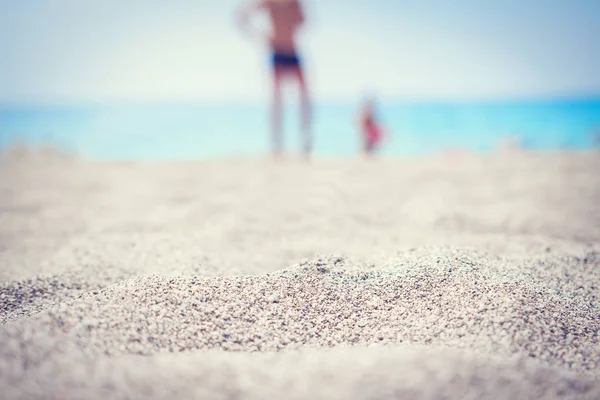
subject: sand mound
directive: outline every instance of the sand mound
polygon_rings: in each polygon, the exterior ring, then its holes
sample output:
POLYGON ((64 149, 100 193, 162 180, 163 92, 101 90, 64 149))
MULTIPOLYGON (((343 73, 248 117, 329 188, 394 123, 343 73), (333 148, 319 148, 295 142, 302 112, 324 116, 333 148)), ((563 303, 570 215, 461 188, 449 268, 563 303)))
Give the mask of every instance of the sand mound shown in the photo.
POLYGON ((504 264, 454 251, 446 254, 438 250, 436 257, 408 257, 381 268, 347 268, 344 258, 332 257, 306 261, 295 267, 264 276, 197 278, 153 275, 134 278, 84 295, 27 321, 48 330, 53 335, 68 335, 82 348, 101 354, 118 355, 126 353, 148 355, 163 351, 184 351, 216 348, 229 351, 269 351, 307 347, 328 347, 340 345, 393 344, 405 343, 455 347, 507 355, 517 354, 576 371, 592 373, 597 369, 600 313, 588 296, 581 296, 558 283, 553 287, 539 285, 534 278, 508 271, 498 273, 504 264))

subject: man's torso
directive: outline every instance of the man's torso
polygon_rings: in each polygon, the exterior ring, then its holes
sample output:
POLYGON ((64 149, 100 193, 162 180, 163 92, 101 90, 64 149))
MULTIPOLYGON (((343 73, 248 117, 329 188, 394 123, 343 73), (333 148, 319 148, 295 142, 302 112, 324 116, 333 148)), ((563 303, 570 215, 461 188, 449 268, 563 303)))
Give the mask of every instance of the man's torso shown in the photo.
POLYGON ((271 44, 274 51, 287 52, 294 53, 296 49, 295 36, 298 28, 302 21, 302 11, 300 3, 296 0, 271 0, 266 2, 266 8, 270 16, 273 31, 271 44))

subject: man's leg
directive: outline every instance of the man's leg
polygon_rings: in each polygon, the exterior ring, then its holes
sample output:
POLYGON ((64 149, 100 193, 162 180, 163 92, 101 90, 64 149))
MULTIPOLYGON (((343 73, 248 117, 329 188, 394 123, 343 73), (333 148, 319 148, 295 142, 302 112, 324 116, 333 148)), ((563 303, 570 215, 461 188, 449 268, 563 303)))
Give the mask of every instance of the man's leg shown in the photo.
POLYGON ((272 144, 272 152, 273 156, 280 156, 282 153, 282 111, 283 113, 282 104, 281 87, 283 75, 283 71, 276 67, 273 72, 273 94, 271 114, 272 144))
POLYGON ((311 126, 312 122, 312 113, 309 93, 302 69, 298 67, 295 71, 299 86, 300 93, 301 121, 302 127, 301 125, 304 143, 304 151, 306 156, 309 156, 312 150, 313 143, 312 142, 311 126))

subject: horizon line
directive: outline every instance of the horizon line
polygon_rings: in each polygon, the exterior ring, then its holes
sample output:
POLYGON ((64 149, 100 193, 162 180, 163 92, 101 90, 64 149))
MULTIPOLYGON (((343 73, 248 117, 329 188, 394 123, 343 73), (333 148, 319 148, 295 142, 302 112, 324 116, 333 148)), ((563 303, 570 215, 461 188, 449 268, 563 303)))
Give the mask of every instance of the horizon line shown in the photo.
MULTIPOLYGON (((238 106, 259 105, 265 103, 265 99, 207 99, 197 98, 179 99, 175 98, 137 99, 110 99, 65 100, 28 100, 22 101, 0 100, 0 108, 48 107, 52 108, 73 107, 116 106, 143 106, 158 105, 173 106, 182 105, 225 106, 225 105, 238 106)), ((413 105, 450 105, 473 104, 538 104, 590 102, 600 101, 600 93, 595 94, 544 96, 509 96, 464 98, 452 97, 419 97, 385 96, 376 97, 377 102, 386 103, 413 105)), ((342 97, 325 97, 315 100, 314 104, 355 104, 360 102, 363 97, 359 96, 351 99, 347 96, 342 97)))

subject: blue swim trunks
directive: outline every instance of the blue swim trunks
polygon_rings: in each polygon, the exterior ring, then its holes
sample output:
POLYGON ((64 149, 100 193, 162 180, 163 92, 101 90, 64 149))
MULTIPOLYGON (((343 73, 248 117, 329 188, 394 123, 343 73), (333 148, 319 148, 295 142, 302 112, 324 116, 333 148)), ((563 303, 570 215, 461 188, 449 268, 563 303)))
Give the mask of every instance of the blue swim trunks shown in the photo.
POLYGON ((272 63, 273 67, 288 68, 295 68, 300 67, 301 64, 300 59, 297 54, 293 53, 288 53, 274 52, 272 56, 272 63))

